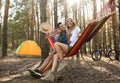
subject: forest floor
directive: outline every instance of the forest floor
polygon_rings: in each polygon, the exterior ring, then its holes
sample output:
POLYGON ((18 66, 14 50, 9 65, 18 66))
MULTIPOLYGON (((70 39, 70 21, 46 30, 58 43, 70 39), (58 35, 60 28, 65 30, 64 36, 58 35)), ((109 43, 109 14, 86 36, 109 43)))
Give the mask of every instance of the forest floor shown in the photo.
POLYGON ((37 67, 40 62, 40 58, 19 58, 14 56, 14 52, 10 52, 8 57, 4 58, 5 59, 0 58, 0 83, 120 83, 120 62, 115 60, 114 61, 110 61, 108 58, 102 57, 102 59, 101 60, 96 62, 91 59, 90 55, 85 56, 84 55, 82 59, 81 56, 79 61, 78 61, 74 59, 65 59, 65 60, 68 64, 63 70, 57 73, 58 80, 57 78, 57 80, 53 82, 54 81, 47 81, 39 79, 36 79, 30 76, 27 71, 28 68, 33 68, 37 67))

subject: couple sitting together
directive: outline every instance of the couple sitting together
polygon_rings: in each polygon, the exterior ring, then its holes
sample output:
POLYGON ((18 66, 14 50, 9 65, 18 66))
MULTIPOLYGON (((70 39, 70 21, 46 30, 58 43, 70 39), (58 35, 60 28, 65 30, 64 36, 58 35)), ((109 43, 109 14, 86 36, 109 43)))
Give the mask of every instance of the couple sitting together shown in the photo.
MULTIPOLYGON (((57 71, 61 70, 57 67, 59 66, 62 68, 60 69, 65 68, 63 67, 67 64, 65 62, 64 64, 60 66, 59 63, 63 63, 64 62, 63 59, 69 51, 74 45, 78 39, 78 38, 81 34, 81 30, 80 29, 71 18, 68 18, 67 20, 67 24, 65 29, 64 23, 63 25, 61 22, 57 24, 57 31, 58 35, 57 42, 54 43, 54 49, 53 47, 51 54, 50 52, 47 58, 46 58, 39 68, 32 70, 34 69, 29 69, 29 71, 31 74, 31 76, 47 80, 51 80, 55 78, 54 77, 56 72, 57 71), (50 74, 44 75, 47 70, 50 69, 51 68, 51 71, 48 73, 50 74), (52 66, 52 68, 50 67, 52 66)), ((40 29, 41 27, 41 30, 44 34, 45 32, 47 36, 49 32, 50 33, 52 29, 51 28, 49 25, 50 24, 44 23, 42 23, 40 29), (46 29, 49 28, 48 30, 46 29)))

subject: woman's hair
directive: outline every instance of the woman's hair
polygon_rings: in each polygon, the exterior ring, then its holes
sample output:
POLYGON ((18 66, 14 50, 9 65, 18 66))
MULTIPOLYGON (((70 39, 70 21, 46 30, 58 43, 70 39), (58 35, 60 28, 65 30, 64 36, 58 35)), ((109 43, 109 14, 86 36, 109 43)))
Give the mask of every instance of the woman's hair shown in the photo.
MULTIPOLYGON (((71 20, 72 23, 73 21, 73 29, 76 25, 72 18, 68 18, 67 20, 71 20)), ((70 28, 67 24, 67 28, 69 31, 70 28)))

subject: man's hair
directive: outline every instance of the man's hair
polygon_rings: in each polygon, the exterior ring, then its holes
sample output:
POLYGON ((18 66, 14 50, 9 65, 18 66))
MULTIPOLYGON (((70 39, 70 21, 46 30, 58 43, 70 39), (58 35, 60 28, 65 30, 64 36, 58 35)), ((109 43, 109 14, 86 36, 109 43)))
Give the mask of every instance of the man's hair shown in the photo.
POLYGON ((63 23, 60 22, 58 23, 57 24, 57 28, 59 28, 59 25, 63 23))

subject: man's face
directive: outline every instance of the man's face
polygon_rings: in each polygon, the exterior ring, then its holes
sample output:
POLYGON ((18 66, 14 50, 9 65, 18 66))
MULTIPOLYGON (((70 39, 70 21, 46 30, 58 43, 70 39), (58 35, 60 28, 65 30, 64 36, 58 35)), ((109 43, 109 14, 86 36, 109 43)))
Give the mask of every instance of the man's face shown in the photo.
POLYGON ((60 30, 65 30, 65 26, 62 24, 60 24, 59 27, 60 30))

